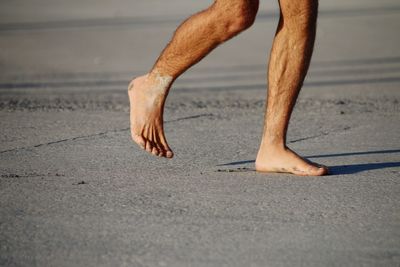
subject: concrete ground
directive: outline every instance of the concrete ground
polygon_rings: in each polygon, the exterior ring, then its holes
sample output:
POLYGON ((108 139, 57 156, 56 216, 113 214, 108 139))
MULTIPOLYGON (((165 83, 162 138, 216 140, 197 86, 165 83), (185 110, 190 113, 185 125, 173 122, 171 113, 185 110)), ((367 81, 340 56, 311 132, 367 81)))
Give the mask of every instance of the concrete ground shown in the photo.
POLYGON ((269 50, 277 22, 277 3, 264 0, 254 27, 216 50, 207 58, 179 79, 171 93, 166 108, 166 135, 177 156, 172 160, 154 158, 139 150, 130 140, 126 89, 130 78, 148 70, 180 21, 212 1, 154 0, 83 1, 15 0, 0 2, 0 266, 400 266, 400 49, 400 4, 395 0, 331 0, 321 1, 318 34, 312 66, 291 122, 288 139, 290 147, 310 159, 330 166, 332 175, 324 177, 299 177, 283 174, 262 174, 254 172, 254 161, 261 135, 266 87, 265 72, 269 50))

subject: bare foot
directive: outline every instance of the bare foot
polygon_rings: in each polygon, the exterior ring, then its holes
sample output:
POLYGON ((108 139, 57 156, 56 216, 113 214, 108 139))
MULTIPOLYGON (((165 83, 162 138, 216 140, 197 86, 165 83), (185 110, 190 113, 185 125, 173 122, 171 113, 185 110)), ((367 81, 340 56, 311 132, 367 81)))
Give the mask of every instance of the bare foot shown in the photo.
POLYGON ((324 166, 313 163, 301 157, 287 147, 283 148, 270 146, 260 148, 257 157, 255 165, 257 171, 262 172, 270 172, 291 173, 296 175, 305 176, 320 176, 328 174, 328 168, 324 166))
POLYGON ((158 75, 154 77, 150 77, 150 75, 144 75, 132 80, 128 88, 128 92, 130 103, 130 112, 131 134, 133 141, 137 143, 141 148, 155 155, 170 158, 174 156, 166 141, 163 129, 163 113, 164 105, 169 88, 171 86, 172 78, 168 77, 162 77, 158 75))

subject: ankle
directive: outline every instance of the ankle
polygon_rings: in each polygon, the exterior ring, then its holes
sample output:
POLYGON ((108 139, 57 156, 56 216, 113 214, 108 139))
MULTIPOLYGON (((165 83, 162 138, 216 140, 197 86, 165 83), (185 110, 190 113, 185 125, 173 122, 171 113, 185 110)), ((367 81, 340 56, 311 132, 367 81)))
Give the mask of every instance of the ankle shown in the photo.
POLYGON ((261 143, 260 147, 260 151, 266 152, 281 151, 288 149, 283 141, 278 142, 274 142, 266 141, 263 140, 261 143))
POLYGON ((166 97, 170 88, 172 84, 172 78, 167 76, 162 76, 158 74, 148 73, 138 77, 133 80, 129 86, 128 91, 133 90, 133 86, 137 92, 141 92, 146 94, 148 96, 158 97, 161 96, 166 97))
POLYGON ((169 88, 172 84, 175 79, 173 76, 159 72, 158 70, 153 70, 151 71, 145 75, 148 80, 160 86, 165 88, 169 88))

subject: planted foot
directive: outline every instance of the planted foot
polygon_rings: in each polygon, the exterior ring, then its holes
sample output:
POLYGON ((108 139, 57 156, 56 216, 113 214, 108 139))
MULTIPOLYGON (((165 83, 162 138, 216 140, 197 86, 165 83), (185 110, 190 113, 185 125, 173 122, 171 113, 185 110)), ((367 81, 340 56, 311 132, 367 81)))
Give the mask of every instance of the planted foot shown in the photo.
POLYGON ((268 172, 289 173, 302 176, 320 176, 328 174, 328 168, 325 166, 316 164, 309 161, 303 158, 298 155, 293 151, 286 147, 278 147, 270 146, 260 148, 257 157, 255 165, 257 171, 262 172, 268 172))

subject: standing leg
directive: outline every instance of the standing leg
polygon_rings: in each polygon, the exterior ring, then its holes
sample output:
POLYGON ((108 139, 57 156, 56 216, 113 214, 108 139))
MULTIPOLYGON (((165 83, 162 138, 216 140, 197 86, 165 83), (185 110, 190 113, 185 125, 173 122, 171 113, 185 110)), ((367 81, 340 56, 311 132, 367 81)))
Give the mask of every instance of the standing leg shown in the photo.
POLYGON ((300 157, 286 146, 286 135, 291 114, 308 69, 312 54, 316 31, 316 24, 318 9, 318 0, 280 0, 281 16, 272 49, 269 65, 269 76, 268 74, 269 86, 264 131, 261 144, 256 161, 256 170, 264 172, 286 172, 298 175, 323 175, 327 173, 327 168, 317 166, 300 157))
POLYGON ((220 44, 236 35, 240 32, 251 26, 254 21, 258 8, 258 0, 216 0, 212 6, 205 10, 199 13, 194 15, 184 22, 176 31, 171 41, 164 50, 151 71, 147 74, 133 80, 130 84, 128 92, 130 101, 131 132, 133 140, 144 149, 153 154, 170 158, 174 155, 173 154, 166 141, 163 130, 163 110, 165 101, 169 90, 174 80, 187 69, 202 59, 211 51, 220 44))

